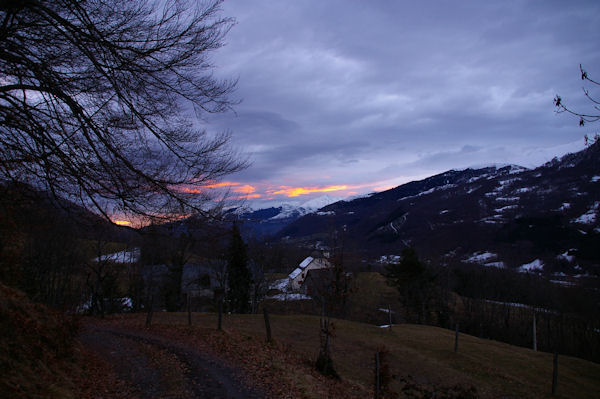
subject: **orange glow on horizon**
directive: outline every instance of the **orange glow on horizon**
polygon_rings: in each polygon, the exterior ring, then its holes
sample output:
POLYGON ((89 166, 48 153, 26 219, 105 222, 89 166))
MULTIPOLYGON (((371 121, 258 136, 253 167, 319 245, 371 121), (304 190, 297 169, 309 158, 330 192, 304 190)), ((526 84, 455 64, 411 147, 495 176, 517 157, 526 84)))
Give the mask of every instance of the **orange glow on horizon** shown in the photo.
POLYGON ((114 223, 121 226, 127 226, 131 225, 131 223, 130 221, 120 220, 115 220, 114 223))
POLYGON ((398 186, 395 185, 391 185, 389 186, 385 186, 375 187, 374 186, 373 191, 377 192, 386 191, 394 188, 398 186))
POLYGON ((342 192, 337 195, 351 196, 361 194, 359 193, 370 186, 372 191, 379 192, 394 188, 397 185, 391 185, 386 181, 382 181, 352 185, 342 184, 323 186, 297 186, 279 185, 275 186, 265 182, 250 183, 230 181, 215 182, 199 186, 191 186, 179 188, 181 191, 189 194, 199 194, 206 190, 221 188, 228 190, 235 195, 227 196, 233 200, 245 199, 264 200, 272 200, 280 196, 291 198, 317 193, 342 192))
POLYGON ((237 187, 233 189, 234 192, 239 193, 247 194, 251 194, 256 192, 256 188, 250 185, 247 184, 240 187, 237 187))
POLYGON ((352 188, 346 185, 331 185, 333 186, 321 187, 296 187, 280 186, 281 190, 275 191, 271 194, 281 194, 285 195, 289 197, 295 197, 312 193, 319 192, 328 192, 345 190, 350 188, 352 188))

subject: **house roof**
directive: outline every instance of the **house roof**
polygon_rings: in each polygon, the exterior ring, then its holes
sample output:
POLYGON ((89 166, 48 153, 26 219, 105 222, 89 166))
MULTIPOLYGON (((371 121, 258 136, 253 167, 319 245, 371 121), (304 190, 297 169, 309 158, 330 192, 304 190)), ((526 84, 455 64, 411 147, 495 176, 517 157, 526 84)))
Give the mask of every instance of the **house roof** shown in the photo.
POLYGON ((309 257, 306 258, 300 263, 299 268, 303 269, 309 265, 314 259, 314 258, 309 256, 309 257))
POLYGON ((301 272, 302 274, 303 269, 299 268, 297 268, 293 271, 290 273, 288 277, 291 279, 295 279, 301 272))

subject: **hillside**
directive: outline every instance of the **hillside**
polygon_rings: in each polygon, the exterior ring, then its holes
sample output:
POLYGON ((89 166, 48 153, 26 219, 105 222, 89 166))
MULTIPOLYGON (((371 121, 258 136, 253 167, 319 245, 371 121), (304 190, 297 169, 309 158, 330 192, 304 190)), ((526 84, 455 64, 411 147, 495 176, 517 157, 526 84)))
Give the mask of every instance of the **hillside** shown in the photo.
POLYGON ((286 203, 266 208, 253 209, 248 207, 234 208, 229 210, 226 217, 237 220, 241 223, 242 232, 245 236, 266 237, 275 235, 292 222, 305 215, 316 212, 320 209, 330 204, 340 201, 341 198, 324 195, 298 204, 286 203))
MULTIPOLYGON (((312 370, 319 343, 319 318, 312 316, 271 316, 271 326, 275 343, 271 345, 265 343, 263 315, 228 315, 223 319, 224 333, 215 332, 216 318, 215 314, 192 314, 193 326, 187 327, 187 315, 180 313, 157 313, 150 331, 153 335, 197 344, 204 348, 208 342, 212 349, 207 350, 243 367, 252 378, 262 380, 262 386, 277 389, 282 395, 293 391, 293 398, 349 397, 364 398, 373 396, 374 353, 381 348, 388 350, 387 361, 391 378, 390 391, 409 397, 435 397, 443 398, 474 397, 488 398, 509 397, 530 398, 550 396, 552 372, 552 355, 461 334, 458 353, 454 353, 454 332, 436 327, 405 324, 393 326, 391 331, 371 325, 333 319, 335 331, 332 343, 334 364, 341 378, 340 382, 321 377, 312 370)), ((558 397, 594 398, 600 394, 600 366, 580 359, 559 356, 558 397)), ((130 331, 135 334, 141 333, 144 315, 128 315, 110 318, 105 324, 106 328, 111 326, 130 331)))
MULTIPOLYGON (((431 326, 406 324, 394 325, 391 330, 368 324, 332 319, 332 357, 340 380, 323 377, 313 369, 319 345, 319 317, 270 315, 273 344, 266 343, 263 315, 224 315, 222 332, 216 330, 217 318, 215 314, 193 313, 189 327, 186 313, 156 312, 150 328, 144 327, 146 314, 113 315, 103 320, 84 317, 79 337, 81 344, 72 342, 75 330, 65 317, 30 301, 16 291, 0 286, 0 315, 2 323, 0 393, 2 397, 21 398, 47 397, 52 398, 125 398, 154 396, 162 391, 181 398, 192 381, 204 392, 220 392, 220 385, 245 391, 239 384, 251 387, 261 397, 277 398, 287 396, 297 398, 364 398, 373 396, 374 353, 384 351, 383 365, 388 369, 388 396, 452 398, 548 397, 551 389, 552 355, 463 334, 459 336, 458 352, 454 353, 454 332, 431 326), (205 374, 219 378, 218 385, 204 386, 205 374), (207 370, 200 375, 193 370, 207 370)), ((559 360, 557 397, 595 398, 600 394, 600 365, 561 354, 559 360)))
POLYGON ((512 165, 477 169, 453 170, 419 181, 408 183, 393 189, 350 201, 341 201, 322 208, 319 212, 305 215, 284 228, 277 236, 281 239, 307 244, 331 240, 331 226, 336 226, 347 248, 358 248, 363 259, 377 260, 382 256, 399 255, 403 247, 414 246, 421 256, 437 264, 445 265, 467 263, 525 270, 537 269, 555 275, 567 285, 580 276, 600 273, 600 202, 600 142, 578 153, 571 154, 531 170, 512 165))

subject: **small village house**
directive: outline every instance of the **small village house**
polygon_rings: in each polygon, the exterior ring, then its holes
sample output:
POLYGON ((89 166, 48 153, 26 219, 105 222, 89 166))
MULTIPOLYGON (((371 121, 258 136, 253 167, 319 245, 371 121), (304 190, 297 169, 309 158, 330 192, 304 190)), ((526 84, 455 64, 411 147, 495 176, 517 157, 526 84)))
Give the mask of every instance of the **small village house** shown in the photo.
POLYGON ((309 270, 313 270, 330 268, 331 266, 330 262, 324 258, 314 258, 309 256, 303 260, 295 270, 290 273, 288 277, 289 281, 289 286, 292 291, 299 291, 301 286, 306 278, 309 270))

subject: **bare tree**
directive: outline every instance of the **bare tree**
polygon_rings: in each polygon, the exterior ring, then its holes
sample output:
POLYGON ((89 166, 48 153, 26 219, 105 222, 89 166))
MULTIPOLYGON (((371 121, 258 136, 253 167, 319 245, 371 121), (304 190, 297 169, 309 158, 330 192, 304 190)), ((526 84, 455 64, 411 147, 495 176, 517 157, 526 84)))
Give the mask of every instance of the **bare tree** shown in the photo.
MULTIPOLYGON (((557 109, 556 113, 567 113, 575 116, 579 118, 579 125, 582 126, 589 122, 596 122, 600 120, 600 98, 596 95, 592 94, 588 88, 584 87, 582 89, 585 97, 590 101, 593 109, 591 112, 582 112, 574 110, 565 105, 562 99, 559 95, 556 95, 554 99, 554 103, 557 109)), ((581 78, 584 82, 589 83, 596 87, 600 86, 600 82, 592 79, 580 64, 579 69, 580 67, 581 78)), ((599 138, 597 133, 594 138, 590 140, 593 142, 599 138)), ((590 141, 589 136, 585 135, 586 144, 590 141)))
POLYGON ((206 188, 222 177, 246 166, 246 161, 240 158, 232 148, 227 134, 212 135, 195 127, 185 112, 193 109, 198 116, 227 110, 232 104, 230 96, 236 81, 215 79, 209 54, 223 45, 224 37, 234 23, 232 19, 219 16, 221 0, 200 3, 183 0, 30 0, 1 2, 0 8, 0 179, 26 183, 82 203, 106 216, 116 211, 145 217, 168 216, 202 210, 210 196, 206 188))

